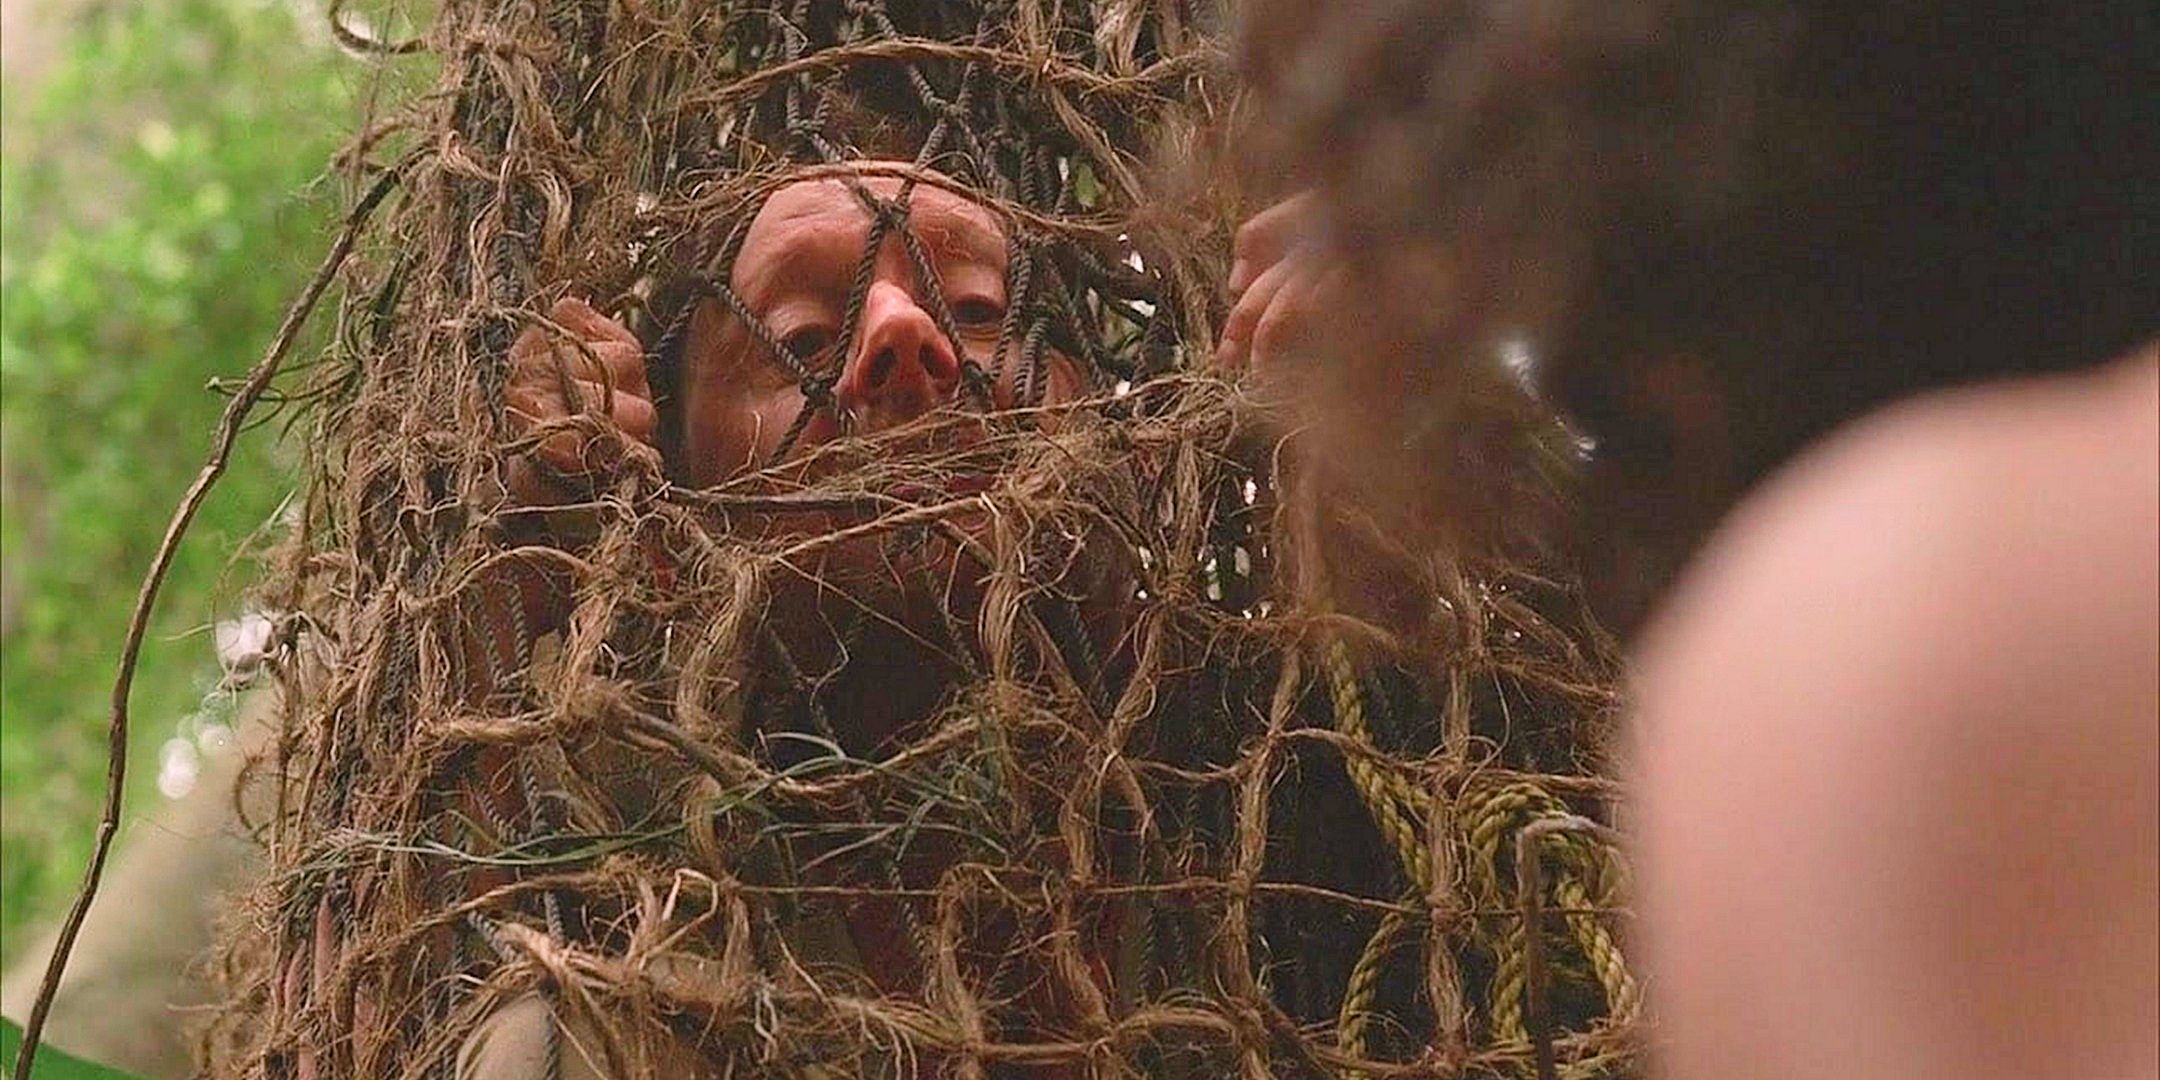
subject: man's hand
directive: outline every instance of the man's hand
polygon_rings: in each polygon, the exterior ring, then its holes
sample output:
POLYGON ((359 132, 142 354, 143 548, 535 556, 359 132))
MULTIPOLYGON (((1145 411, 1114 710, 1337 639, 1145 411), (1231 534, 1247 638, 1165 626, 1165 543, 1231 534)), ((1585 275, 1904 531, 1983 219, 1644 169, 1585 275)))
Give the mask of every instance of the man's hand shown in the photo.
POLYGON ((563 298, 550 309, 548 318, 578 339, 570 342, 545 326, 529 326, 512 344, 506 402, 514 430, 520 435, 546 434, 532 449, 511 463, 509 486, 514 499, 532 506, 563 501, 571 494, 565 482, 591 476, 618 465, 625 453, 653 453, 656 413, 646 375, 643 344, 629 330, 580 299, 563 298), (607 417, 628 441, 596 437, 590 427, 570 424, 572 417, 597 414, 607 417))
POLYGON ((1341 280, 1336 266, 1321 255, 1315 234, 1317 207, 1314 194, 1307 192, 1290 197, 1256 215, 1240 227, 1235 239, 1233 264, 1228 289, 1234 306, 1224 325, 1215 358, 1217 365, 1229 370, 1268 369, 1311 343, 1311 336, 1322 327, 1324 294, 1341 280))

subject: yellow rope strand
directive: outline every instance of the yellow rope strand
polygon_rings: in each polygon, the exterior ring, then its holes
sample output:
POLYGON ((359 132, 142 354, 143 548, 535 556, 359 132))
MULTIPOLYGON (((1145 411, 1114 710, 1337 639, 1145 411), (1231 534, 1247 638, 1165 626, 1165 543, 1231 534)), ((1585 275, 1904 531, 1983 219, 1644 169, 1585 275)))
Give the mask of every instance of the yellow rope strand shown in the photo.
MULTIPOLYGON (((1417 786, 1398 771, 1384 766, 1372 738, 1361 681, 1346 645, 1338 640, 1325 645, 1323 663, 1338 730, 1354 742, 1345 754, 1346 769, 1364 803, 1418 894, 1429 895, 1434 887, 1430 859, 1416 822, 1430 819, 1438 796, 1417 786)), ((1595 870, 1603 883, 1617 880, 1616 855, 1607 845, 1578 836, 1556 836, 1535 855, 1559 855, 1551 893, 1563 911, 1569 938, 1589 962, 1614 1020, 1625 1022, 1640 1009, 1640 992, 1611 930, 1587 910, 1597 905, 1584 877, 1595 870)), ((1512 907, 1519 899, 1499 879, 1505 850, 1529 823, 1570 813, 1562 801, 1536 785, 1519 780, 1498 786, 1470 785, 1460 797, 1462 836, 1471 853, 1472 886, 1480 907, 1512 907)), ((1338 1047, 1353 1058, 1365 1055, 1369 1022, 1388 951, 1410 920, 1400 912, 1390 912, 1369 940, 1349 978, 1337 1021, 1338 1047)), ((1497 961, 1491 992, 1491 1032, 1497 1042, 1527 1048, 1530 1040, 1524 1017, 1526 936, 1530 928, 1515 920, 1492 945, 1497 961)))
POLYGON ((1629 971, 1624 958, 1610 929, 1592 915, 1578 913, 1592 907, 1592 898, 1579 880, 1569 875, 1555 884, 1555 895, 1562 907, 1571 911, 1565 918, 1577 942, 1589 960, 1605 994, 1609 1014, 1616 1022, 1633 1019, 1640 1005, 1639 987, 1629 971))
POLYGON ((1380 765, 1368 725, 1362 688, 1346 647, 1339 641, 1328 643, 1324 666, 1339 730, 1360 745, 1345 755, 1345 766, 1362 799, 1395 852, 1404 871, 1418 890, 1429 893, 1433 885, 1428 857, 1408 809, 1428 805, 1420 792, 1403 778, 1380 765))
MULTIPOLYGON (((1327 646, 1323 663, 1339 731, 1362 745, 1345 754, 1346 768, 1361 798, 1395 853, 1403 870, 1420 894, 1431 891, 1431 866, 1415 827, 1402 808, 1419 805, 1415 788, 1379 765, 1375 759, 1360 681, 1345 646, 1337 640, 1327 646)), ((1369 940, 1351 974, 1337 1017, 1337 1047, 1350 1057, 1363 1058, 1367 1051, 1366 1036, 1386 957, 1394 939, 1408 924, 1401 912, 1389 912, 1369 940)))
MULTIPOLYGON (((1400 911, 1391 911, 1385 916, 1364 949, 1350 976, 1337 1020, 1338 1048, 1347 1055, 1356 1058, 1365 1058, 1367 1051, 1367 1035, 1387 954, 1409 923, 1407 915, 1400 911)), ((1361 1080, 1365 1073, 1354 1071, 1346 1075, 1356 1080, 1361 1080)))

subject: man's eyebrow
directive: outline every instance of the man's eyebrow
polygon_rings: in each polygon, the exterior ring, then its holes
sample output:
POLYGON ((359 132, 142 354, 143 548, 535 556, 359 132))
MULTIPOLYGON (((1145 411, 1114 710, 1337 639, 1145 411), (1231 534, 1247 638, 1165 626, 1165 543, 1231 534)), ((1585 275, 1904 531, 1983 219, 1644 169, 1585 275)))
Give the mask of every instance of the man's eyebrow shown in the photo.
MULTIPOLYGON (((809 228, 808 217, 793 222, 772 241, 773 250, 758 278, 743 281, 740 285, 745 301, 755 309, 762 309, 779 294, 790 289, 818 289, 844 279, 862 252, 863 237, 846 230, 828 230, 809 228)), ((737 256, 737 267, 743 261, 737 256)))
POLYGON ((973 205, 963 208, 940 205, 918 205, 913 211, 911 225, 934 261, 945 261, 955 256, 984 265, 1002 265, 1007 257, 1005 227, 994 216, 973 205))

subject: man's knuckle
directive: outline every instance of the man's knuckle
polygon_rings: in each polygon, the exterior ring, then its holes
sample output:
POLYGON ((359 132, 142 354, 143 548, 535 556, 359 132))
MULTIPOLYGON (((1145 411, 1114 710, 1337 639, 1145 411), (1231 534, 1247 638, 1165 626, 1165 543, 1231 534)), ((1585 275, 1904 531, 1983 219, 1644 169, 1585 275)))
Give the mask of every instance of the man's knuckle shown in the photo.
POLYGON ((1249 299, 1236 306, 1225 323, 1224 337, 1242 339, 1249 338, 1264 315, 1264 306, 1249 299))
POLYGON ((520 387, 512 389, 506 393, 505 401, 506 409, 514 415, 529 419, 545 415, 550 411, 550 400, 546 395, 536 392, 529 388, 520 387))
POLYGON ((1249 325, 1258 315, 1262 301, 1256 285, 1248 289, 1233 306, 1225 321, 1225 328, 1249 325))
POLYGON ((563 467, 567 464, 574 464, 578 456, 578 441, 571 433, 559 432, 542 441, 536 449, 536 455, 545 462, 555 467, 563 467))
POLYGON ((1302 322, 1297 312, 1282 304, 1274 305, 1255 322, 1252 339, 1257 347, 1269 347, 1280 346, 1296 335, 1302 322))
POLYGON ((618 342, 605 342, 596 347, 596 353, 621 376, 633 374, 642 375, 644 370, 644 354, 641 348, 628 343, 618 342))

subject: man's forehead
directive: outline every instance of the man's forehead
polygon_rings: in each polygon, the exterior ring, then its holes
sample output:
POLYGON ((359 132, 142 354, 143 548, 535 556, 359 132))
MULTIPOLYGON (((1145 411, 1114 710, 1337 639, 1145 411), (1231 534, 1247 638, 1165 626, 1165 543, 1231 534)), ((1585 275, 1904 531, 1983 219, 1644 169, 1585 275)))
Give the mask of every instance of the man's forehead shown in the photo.
MULTIPOLYGON (((871 220, 869 209, 844 177, 826 176, 797 181, 778 188, 767 198, 745 237, 745 252, 787 242, 789 237, 811 228, 843 227, 866 232, 871 220)), ((918 181, 910 196, 910 222, 917 234, 932 242, 949 233, 970 249, 990 240, 1001 253, 1005 231, 1000 215, 973 200, 930 183, 918 181)), ((900 193, 903 178, 887 175, 854 177, 854 183, 880 199, 892 199, 900 193)), ((903 163, 865 162, 870 165, 903 163)))

